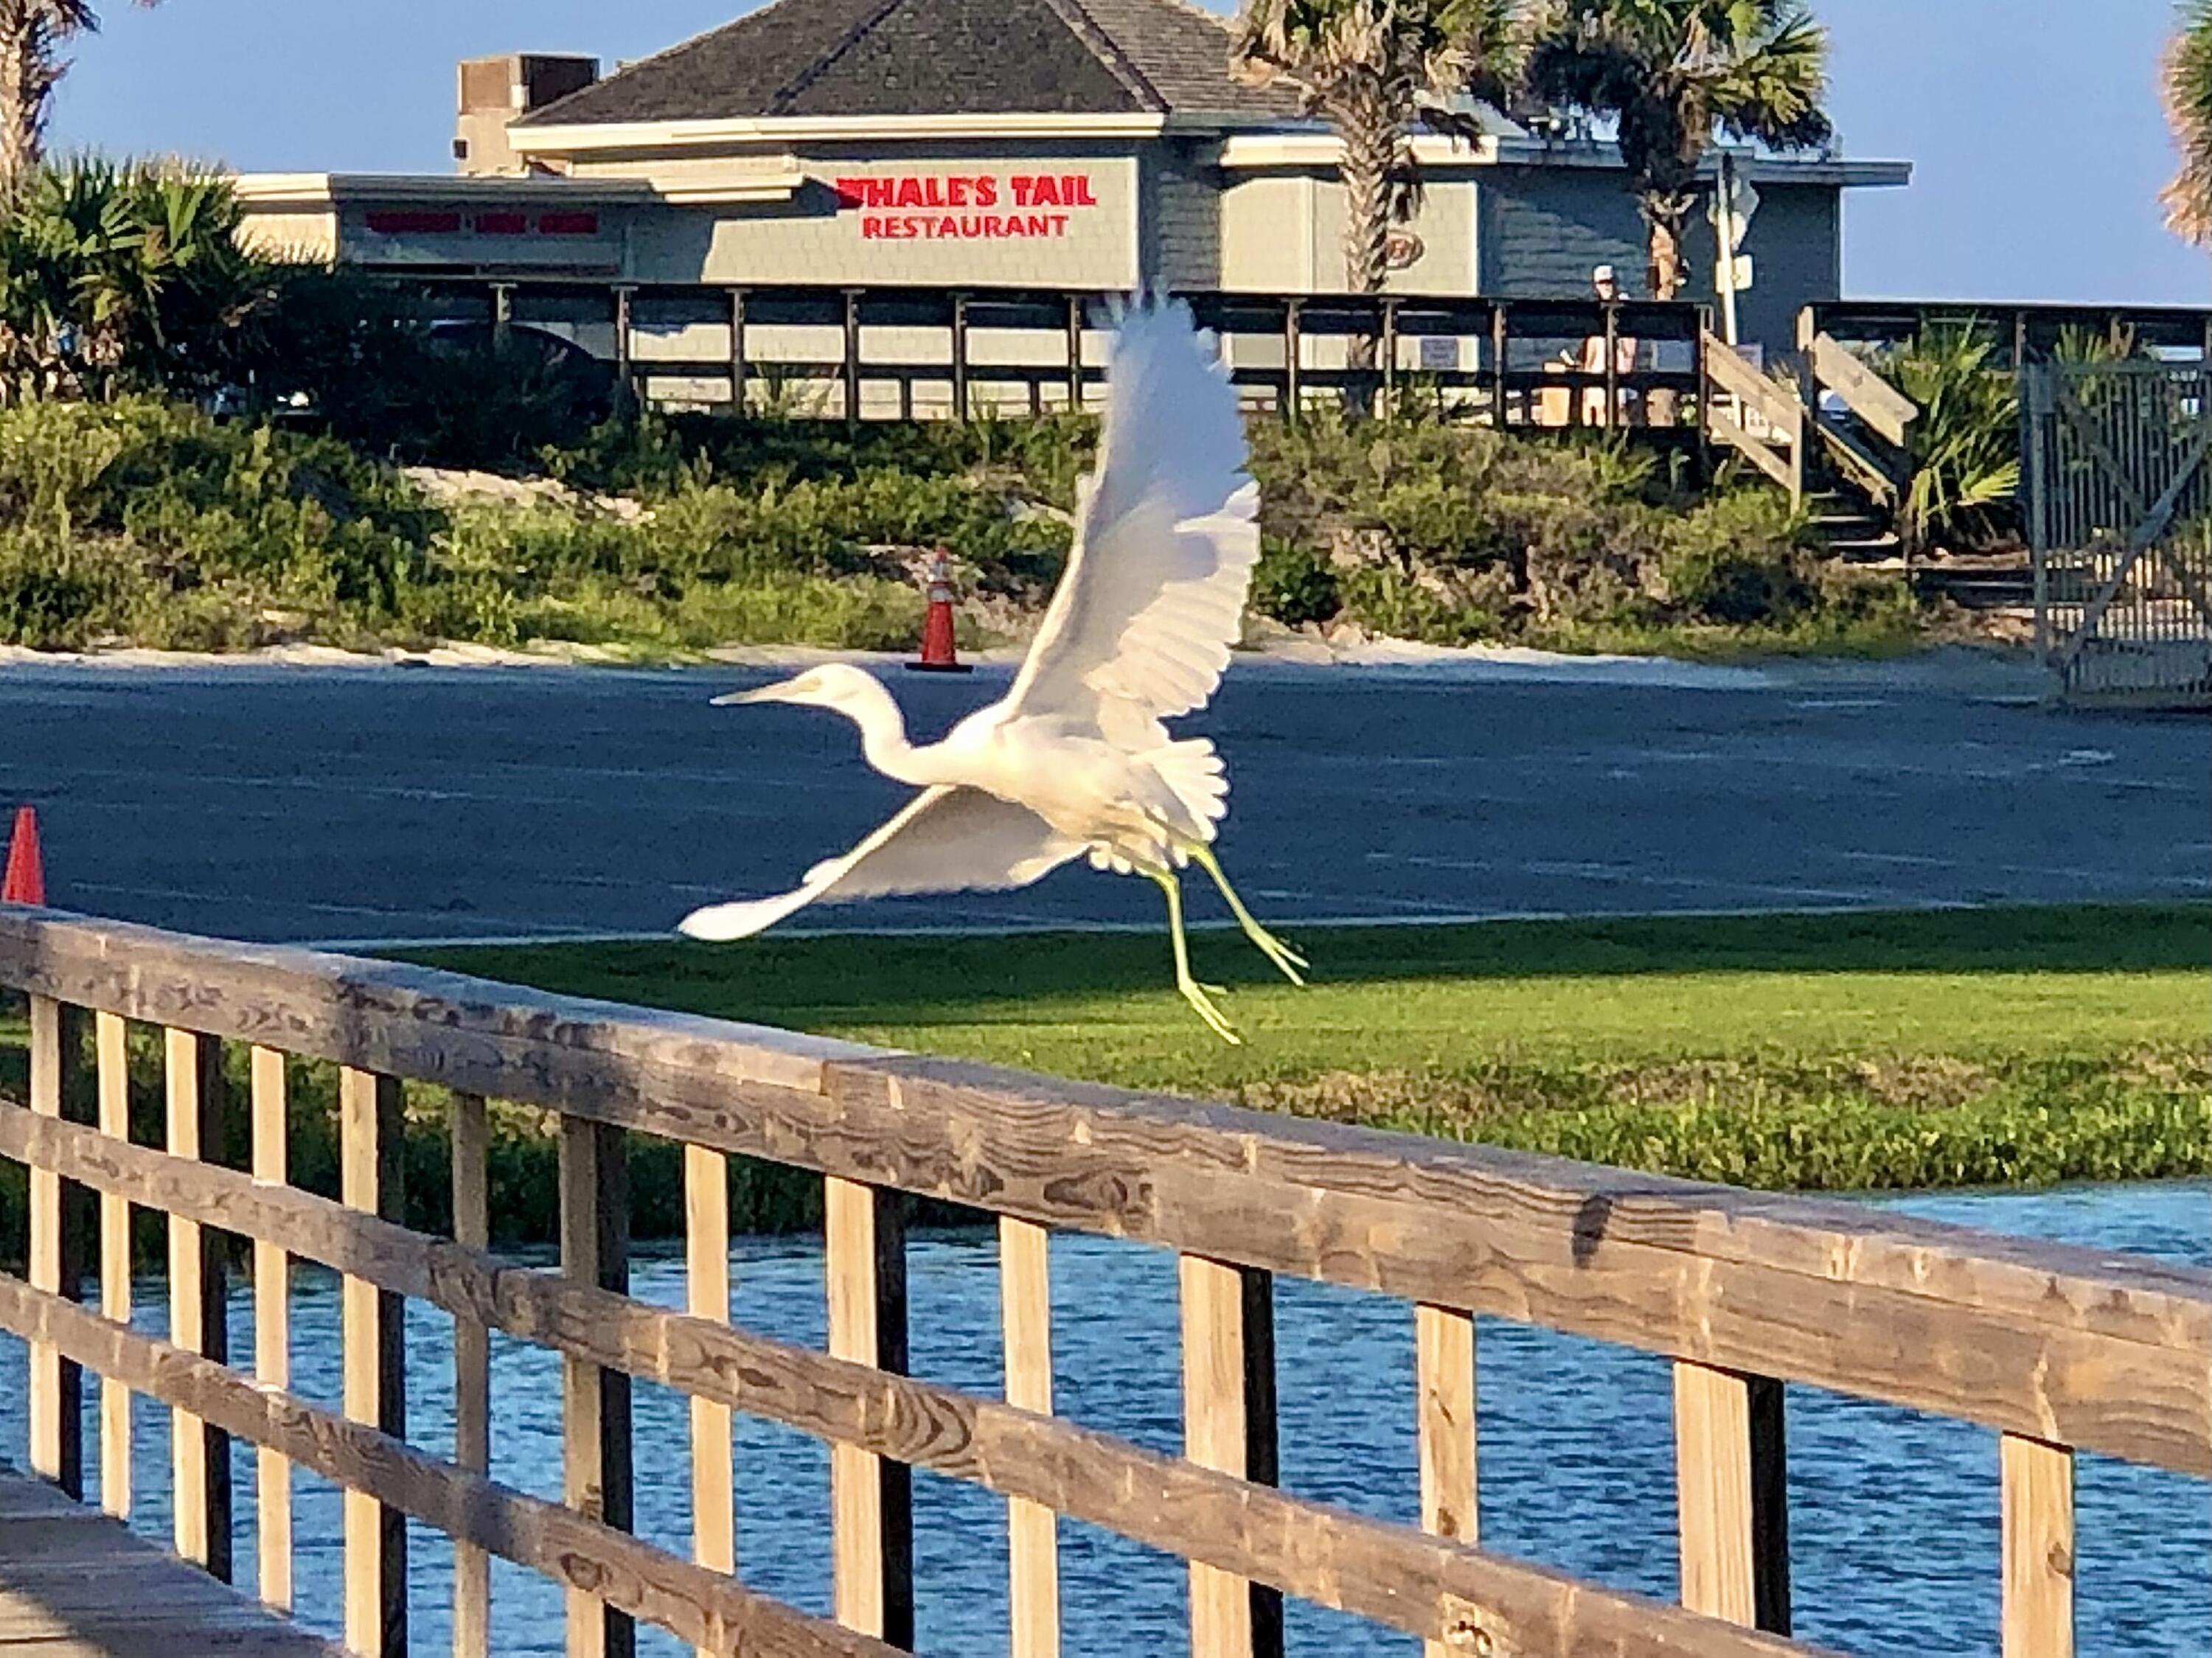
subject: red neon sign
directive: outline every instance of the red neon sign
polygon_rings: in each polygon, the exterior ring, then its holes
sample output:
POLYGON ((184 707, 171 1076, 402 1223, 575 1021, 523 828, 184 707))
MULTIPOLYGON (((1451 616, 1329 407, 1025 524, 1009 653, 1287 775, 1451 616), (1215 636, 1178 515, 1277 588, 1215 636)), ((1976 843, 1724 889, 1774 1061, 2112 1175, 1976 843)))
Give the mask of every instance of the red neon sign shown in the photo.
POLYGON ((366 215, 367 228, 374 234, 457 234, 462 228, 462 216, 457 212, 396 210, 372 210, 366 215))
POLYGON ((1065 237, 1076 211, 1100 207, 1088 173, 1021 173, 1014 174, 922 174, 837 179, 834 184, 841 210, 858 210, 862 240, 988 240, 1065 237))

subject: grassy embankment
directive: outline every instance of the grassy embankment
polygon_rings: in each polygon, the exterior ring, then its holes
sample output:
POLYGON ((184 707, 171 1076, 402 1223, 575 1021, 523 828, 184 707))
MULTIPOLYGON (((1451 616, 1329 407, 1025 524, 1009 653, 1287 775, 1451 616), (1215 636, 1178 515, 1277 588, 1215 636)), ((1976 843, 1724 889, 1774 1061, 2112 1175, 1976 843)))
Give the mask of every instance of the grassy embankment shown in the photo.
MULTIPOLYGON (((2207 1018, 2212 909, 2189 905, 1723 918, 1648 919, 1336 930, 1304 936, 1319 981, 1304 993, 1269 980, 1239 938, 1209 931, 1196 941, 1202 971, 1228 980, 1249 1045, 1230 1049, 1207 1036, 1168 987, 1164 941, 1144 934, 1044 934, 1002 938, 792 938, 715 949, 674 943, 442 951, 435 963, 556 990, 755 1020, 913 1049, 1761 1187, 1843 1190, 2203 1175, 2212 1171, 2212 1018, 2207 1018)), ((496 1115, 493 1208, 509 1240, 545 1238, 553 1222, 554 1155, 542 1114, 503 1106, 496 1115)), ((819 1183, 785 1170, 738 1169, 736 1220, 760 1230, 811 1225, 819 1183)), ((295 1065, 295 1175, 312 1187, 332 1183, 328 1069, 295 1065)), ((410 1177, 418 1217, 439 1224, 446 1206, 443 1099, 410 1090, 410 1177)), ((641 1141, 635 1186, 641 1236, 679 1226, 681 1178, 672 1146, 641 1141)), ((141 1133, 158 1134, 158 1053, 145 1032, 135 1065, 141 1133)), ((0 1079, 21 1087, 21 1026, 0 1033, 0 1079)), ((0 1190, 0 1253, 20 1226, 20 1181, 0 1190)))
MULTIPOLYGON (((71 649, 116 644, 220 652, 295 641, 370 649, 453 641, 504 647, 583 647, 622 660, 694 659, 718 645, 793 643, 850 648, 905 648, 918 636, 923 603, 908 567, 918 549, 949 546, 982 603, 968 643, 1037 614, 1066 556, 1076 477, 1091 463, 1094 423, 1072 417, 864 428, 778 419, 648 421, 511 459, 506 496, 426 485, 368 447, 247 422, 219 422, 184 405, 143 398, 0 408, 0 643, 71 649)), ((1878 653, 1909 648, 1942 625, 1894 579, 1820 559, 1806 517, 1764 485, 1692 489, 1671 479, 1652 454, 1615 444, 1512 436, 1416 420, 1353 426, 1319 416, 1293 431, 1270 419, 1251 426, 1267 549, 1252 593, 1255 614, 1285 625, 1337 624, 1448 645, 1490 641, 1571 650, 1638 649, 1714 657, 1765 652, 1878 653)), ((453 446, 422 439, 401 457, 448 464, 453 446)))

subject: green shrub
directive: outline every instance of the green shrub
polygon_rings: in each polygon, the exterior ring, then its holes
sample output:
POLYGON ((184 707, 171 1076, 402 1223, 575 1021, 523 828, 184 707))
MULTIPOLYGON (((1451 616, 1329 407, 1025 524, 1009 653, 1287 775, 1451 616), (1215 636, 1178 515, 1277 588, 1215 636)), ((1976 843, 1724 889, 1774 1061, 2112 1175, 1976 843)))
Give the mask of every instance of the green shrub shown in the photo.
POLYGON ((1745 489, 1716 496, 1667 521, 1661 533, 1661 568, 1667 598, 1680 610, 1701 619, 1724 623, 1789 625, 1818 605, 1822 593, 1815 580, 1806 522, 1782 497, 1764 489, 1745 489))
POLYGON ((1339 613, 1343 604, 1337 575, 1327 559, 1314 549, 1265 538, 1251 588, 1251 606, 1258 613, 1293 627, 1328 622, 1339 613))
MULTIPOLYGON (((130 395, 106 403, 40 401, 0 411, 0 635, 17 642, 75 647, 112 638, 181 648, 227 649, 303 636, 350 646, 450 639, 509 647, 545 639, 648 655, 678 655, 740 641, 899 648, 913 642, 921 609, 909 566, 915 551, 941 544, 956 552, 983 592, 1034 609, 1056 579, 1072 540, 1066 506, 1095 435, 1079 418, 865 429, 858 433, 764 417, 713 423, 657 418, 599 428, 539 459, 580 491, 627 477, 629 503, 556 491, 535 503, 431 504, 392 465, 338 440, 130 395)), ((1345 620, 1376 632, 1447 645, 1501 639, 1567 648, 1856 648, 1911 637, 1912 610, 1895 581, 1850 576, 1813 558, 1803 521, 1771 491, 1685 495, 1646 457, 1604 441, 1545 441, 1424 421, 1355 426, 1325 414, 1293 428, 1255 424, 1253 467, 1263 489, 1263 545, 1254 608, 1293 626, 1345 620)))
POLYGON ((1996 365, 1998 348, 1991 332, 1978 325, 1934 325, 1909 343, 1881 355, 1877 365, 1922 411, 1906 431, 1910 477, 1897 511, 1897 531, 1908 548, 1916 550, 1940 544, 1985 545, 2016 533, 2021 456, 2016 375, 1996 365))

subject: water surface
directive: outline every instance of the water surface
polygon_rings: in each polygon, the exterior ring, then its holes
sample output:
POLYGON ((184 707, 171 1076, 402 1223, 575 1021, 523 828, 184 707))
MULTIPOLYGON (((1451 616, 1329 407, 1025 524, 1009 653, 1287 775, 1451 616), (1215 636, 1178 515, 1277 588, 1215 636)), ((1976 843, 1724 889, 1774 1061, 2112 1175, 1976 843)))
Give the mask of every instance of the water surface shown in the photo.
MULTIPOLYGON (((1858 1654, 1998 1654, 1999 1527, 1996 1436, 1989 1430, 1793 1386, 1787 1395, 1793 1589, 1799 1636, 1858 1654)), ((1676 1594, 1670 1382, 1665 1362, 1620 1348, 1484 1318, 1479 1333, 1480 1526, 1486 1546, 1662 1598, 1676 1594)), ((1411 1316, 1402 1303, 1286 1279, 1277 1292, 1283 1483, 1295 1492, 1408 1522, 1417 1516, 1411 1316)), ((2205 1484, 2087 1455, 2078 1459, 2080 1651, 2118 1658, 2194 1658, 2212 1621, 2212 1509, 2205 1484)), ((1173 1257, 1136 1244, 1066 1236, 1052 1247, 1057 1407, 1069 1418, 1169 1454, 1181 1443, 1173 1257)), ((1935 1218, 2212 1265, 2212 1188, 2194 1183, 1916 1198, 1893 1206, 1935 1218)), ((827 1612, 827 1455, 812 1440, 741 1418, 737 1430, 739 1570, 749 1583, 813 1612, 827 1612)), ((976 1488, 915 1476, 919 1649, 946 1655, 1005 1650, 1003 1504, 976 1488)), ((1117 1657, 1180 1650, 1186 1621, 1181 1563, 1077 1523, 1062 1522, 1065 1649, 1117 1657)), ((910 1257, 912 1359, 917 1375, 988 1394, 1000 1389, 995 1244, 978 1232, 917 1236, 910 1257)), ((520 1489, 557 1498, 561 1467, 558 1363, 550 1353, 494 1336, 494 1474, 520 1489)), ((825 1343, 820 1249, 807 1241, 751 1240, 734 1250, 734 1315, 746 1327, 818 1348, 825 1343)), ((638 1530, 681 1551, 689 1537, 688 1415, 681 1396, 640 1383, 635 1398, 638 1530)), ((340 1630, 339 1497, 335 1486, 295 1475, 295 1585, 305 1621, 333 1636, 340 1630)), ((294 1278, 292 1322, 295 1388, 334 1408, 339 1399, 336 1280, 304 1266, 294 1278)), ((410 1418, 416 1444, 451 1453, 450 1321, 418 1305, 409 1309, 410 1418)), ((495 1562, 495 1647, 503 1655, 562 1653, 561 1595, 536 1575, 495 1562)), ((1356 1657, 1417 1653, 1413 1640, 1295 1601, 1288 1612, 1291 1650, 1356 1657)), ((416 1651, 447 1649, 452 1551, 441 1537, 416 1527, 410 1546, 416 1651)), ((135 1526, 164 1538, 169 1525, 167 1412, 135 1400, 135 1526)), ((0 1338, 0 1455, 21 1461, 24 1363, 21 1345, 0 1338)), ((240 1581, 251 1582, 254 1556, 252 1458, 234 1460, 240 1581)), ((645 1300, 681 1304, 682 1263, 662 1255, 636 1264, 633 1291, 645 1300)), ((166 1329, 161 1284, 139 1285, 138 1325, 166 1329)), ((251 1353, 250 1297, 232 1302, 232 1351, 251 1353)), ((640 1651, 672 1655, 689 1649, 647 1630, 640 1651)), ((96 1467, 94 1390, 88 1387, 87 1466, 96 1467)))

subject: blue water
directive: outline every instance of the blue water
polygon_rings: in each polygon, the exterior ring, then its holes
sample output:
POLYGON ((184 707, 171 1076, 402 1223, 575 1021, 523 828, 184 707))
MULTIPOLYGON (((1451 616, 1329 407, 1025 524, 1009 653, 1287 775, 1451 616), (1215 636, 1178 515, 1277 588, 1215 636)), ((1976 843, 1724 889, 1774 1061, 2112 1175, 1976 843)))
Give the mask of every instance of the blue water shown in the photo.
MULTIPOLYGON (((1788 1397, 1791 1554, 1798 1634, 1855 1654, 1997 1654, 1999 1534, 1996 1436, 1988 1430, 1793 1386, 1788 1397)), ((1487 1318, 1480 1323, 1480 1521, 1486 1546, 1660 1597, 1675 1594, 1670 1380, 1663 1360, 1487 1318)), ((1397 1521, 1416 1516, 1410 1313, 1383 1297, 1285 1280, 1277 1293, 1283 1484, 1294 1491, 1397 1521)), ((2205 1484, 2084 1455, 2077 1491, 2080 1651, 2128 1658, 2203 1654, 2212 1617, 2212 1508, 2205 1484)), ((1062 1236, 1053 1248, 1057 1403, 1063 1415, 1167 1453, 1181 1441, 1173 1259, 1137 1244, 1062 1236)), ((2212 1265, 2212 1187, 2191 1183, 1914 1199, 1897 1209, 1973 1225, 2212 1265)), ((742 1420, 738 1430, 739 1572, 750 1584, 814 1612, 827 1612, 827 1459, 822 1447, 792 1432, 742 1420)), ((939 1655, 1005 1649, 1003 1506, 978 1490, 918 1473, 915 1491, 919 1648, 939 1655)), ((1062 1522, 1062 1586, 1070 1654, 1171 1653, 1185 1638, 1181 1563, 1077 1523, 1062 1522)), ((999 1391, 995 1247, 988 1233, 918 1236, 910 1255, 912 1358, 916 1374, 988 1394, 999 1391)), ((558 1362, 542 1351, 494 1337, 494 1474, 521 1490, 559 1496, 558 1362)), ((757 1240, 734 1252, 734 1317, 751 1328, 818 1347, 824 1342, 821 1254, 805 1242, 757 1240)), ((688 1543, 688 1417, 680 1396, 641 1383, 635 1395, 638 1530, 681 1552, 688 1543)), ((301 1615, 330 1634, 339 1631, 339 1497, 335 1486, 295 1472, 295 1573, 301 1615)), ((292 1320, 295 1387, 310 1400, 337 1406, 337 1296, 331 1275, 304 1267, 295 1276, 292 1320)), ((418 1446, 450 1453, 450 1321, 410 1307, 410 1405, 418 1446)), ((503 1655, 562 1652, 561 1596, 535 1575, 495 1562, 494 1647, 503 1655)), ((410 1545, 415 1650, 447 1648, 451 1547, 417 1527, 410 1545)), ((158 1538, 167 1533, 168 1414, 135 1400, 135 1525, 158 1538)), ((1292 1602, 1291 1649, 1334 1655, 1413 1654, 1418 1643, 1357 1620, 1292 1602)), ((0 1456, 21 1461, 24 1358, 21 1345, 0 1338, 0 1456)), ((252 1581, 254 1497, 249 1450, 234 1460, 240 1581, 252 1581)), ((651 1302, 681 1304, 681 1261, 655 1257, 635 1265, 633 1292, 651 1302)), ((141 1284, 137 1322, 165 1330, 161 1284, 141 1284)), ((233 1302, 233 1352, 251 1353, 250 1300, 233 1302)), ((96 1466, 94 1389, 87 1386, 87 1465, 96 1466)), ((640 1651, 673 1655, 687 1649, 648 1630, 640 1651)))

